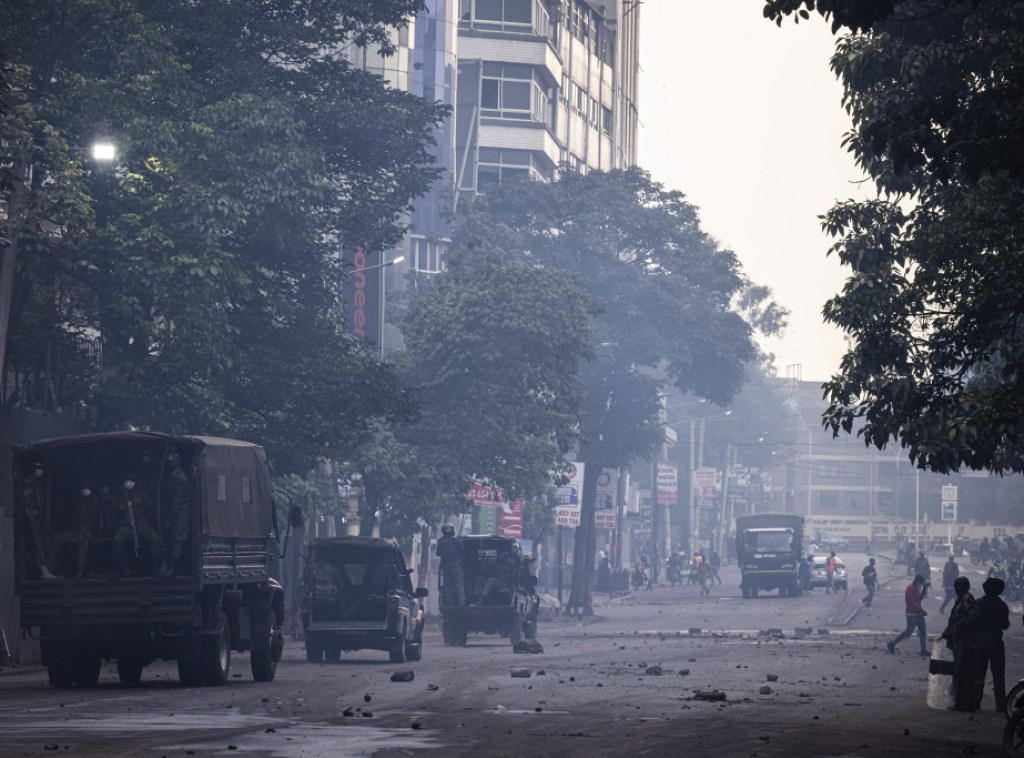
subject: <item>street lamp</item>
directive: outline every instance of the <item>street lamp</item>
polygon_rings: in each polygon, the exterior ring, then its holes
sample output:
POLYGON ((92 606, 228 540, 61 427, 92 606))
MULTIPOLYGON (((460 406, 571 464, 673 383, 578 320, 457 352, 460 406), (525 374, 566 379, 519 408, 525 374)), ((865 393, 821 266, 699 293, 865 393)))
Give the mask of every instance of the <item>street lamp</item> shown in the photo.
POLYGON ((110 162, 116 159, 116 146, 110 142, 102 141, 94 143, 91 147, 91 154, 94 160, 101 162, 110 162))
POLYGON ((386 261, 381 263, 351 270, 349 273, 359 273, 367 271, 385 268, 404 261, 405 256, 398 256, 390 261, 386 261))
POLYGON ((695 553, 699 543, 699 514, 695 501, 696 469, 703 467, 703 445, 706 422, 723 419, 732 415, 732 410, 721 414, 690 420, 690 463, 689 472, 690 528, 691 556, 695 553), (699 420, 699 440, 697 448, 697 457, 696 468, 694 461, 694 447, 695 425, 699 420))

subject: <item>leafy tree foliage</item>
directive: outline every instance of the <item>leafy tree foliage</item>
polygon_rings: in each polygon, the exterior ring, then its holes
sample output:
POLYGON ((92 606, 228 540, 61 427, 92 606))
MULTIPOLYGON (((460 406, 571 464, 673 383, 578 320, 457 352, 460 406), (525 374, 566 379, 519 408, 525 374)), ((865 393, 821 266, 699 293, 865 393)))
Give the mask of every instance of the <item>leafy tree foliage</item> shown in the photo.
POLYGON ((875 200, 838 203, 825 218, 825 228, 840 239, 831 249, 851 272, 842 292, 826 304, 825 317, 855 338, 839 372, 825 387, 830 404, 824 418, 834 431, 858 429, 867 443, 882 447, 892 439, 906 447, 918 466, 945 473, 964 466, 1001 472, 1024 470, 1021 446, 1024 429, 1024 345, 1020 323, 1024 310, 1019 284, 1024 272, 1019 240, 1024 228, 1024 141, 1019 126, 1024 118, 1024 2, 910 2, 896 4, 888 18, 839 41, 832 66, 842 80, 854 127, 846 143, 879 189, 875 200))
POLYGON ((401 238, 403 214, 437 175, 428 152, 442 109, 385 86, 381 79, 350 67, 343 54, 350 45, 390 45, 386 25, 400 25, 423 4, 420 0, 327 0, 323 2, 140 0, 15 1, 6 3, 0 43, 9 60, 0 135, 0 160, 12 188, 8 218, 0 233, 13 242, 6 252, 1 283, 14 290, 0 302, 12 314, 7 364, 13 399, 36 406, 86 406, 97 427, 139 426, 250 437, 267 445, 279 471, 302 470, 318 455, 337 455, 368 435, 372 418, 398 418, 411 407, 375 354, 341 334, 339 241, 356 239, 381 248, 401 238), (88 160, 82 149, 99 136, 118 145, 117 164, 101 168, 88 160))
POLYGON ((423 415, 412 435, 440 454, 431 456, 450 492, 464 493, 470 479, 477 478, 514 495, 541 496, 550 485, 552 472, 562 467, 564 454, 576 443, 583 390, 579 377, 581 366, 594 355, 589 320, 590 301, 573 274, 486 256, 471 266, 452 258, 447 272, 437 277, 434 287, 413 305, 402 322, 409 382, 415 387, 423 415))
POLYGON ((575 572, 569 607, 588 613, 596 548, 592 524, 597 478, 603 468, 618 468, 651 454, 663 443, 659 391, 668 383, 719 403, 727 403, 743 385, 746 363, 755 357, 751 326, 734 310, 745 283, 734 254, 720 249, 701 229, 697 212, 680 193, 666 190, 640 169, 614 172, 569 173, 554 184, 510 183, 493 188, 473 203, 455 231, 450 259, 467 266, 498 251, 506 260, 571 272, 600 307, 591 319, 597 359, 583 368, 585 389, 578 459, 586 463, 580 526, 577 531, 575 565, 590 569, 575 572))

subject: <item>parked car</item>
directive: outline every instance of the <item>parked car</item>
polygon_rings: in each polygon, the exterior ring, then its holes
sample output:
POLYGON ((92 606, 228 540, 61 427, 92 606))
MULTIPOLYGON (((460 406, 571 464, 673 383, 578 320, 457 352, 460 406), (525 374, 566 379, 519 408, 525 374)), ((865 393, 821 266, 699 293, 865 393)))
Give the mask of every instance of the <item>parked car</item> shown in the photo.
MULTIPOLYGON (((827 587, 828 581, 826 568, 828 557, 815 557, 812 564, 810 585, 812 588, 817 587, 827 587)), ((846 567, 842 560, 836 557, 836 568, 834 578, 834 585, 836 589, 846 590, 848 587, 848 580, 846 567)))
POLYGON ((846 550, 849 545, 848 539, 838 534, 829 532, 823 532, 819 534, 818 545, 827 550, 846 550))
POLYGON ((309 551, 303 578, 302 618, 308 662, 338 661, 342 651, 373 649, 387 651, 391 662, 419 661, 421 657, 424 616, 422 601, 427 595, 426 588, 413 589, 403 555, 394 541, 371 537, 346 536, 314 540, 309 551))

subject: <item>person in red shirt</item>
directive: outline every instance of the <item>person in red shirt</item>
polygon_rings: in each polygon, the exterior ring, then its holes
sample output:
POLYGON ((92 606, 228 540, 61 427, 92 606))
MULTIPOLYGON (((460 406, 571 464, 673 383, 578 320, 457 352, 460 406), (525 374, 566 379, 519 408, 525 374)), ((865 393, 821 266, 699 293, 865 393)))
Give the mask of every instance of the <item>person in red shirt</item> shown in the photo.
POLYGON ((895 646, 901 641, 911 636, 917 630, 920 640, 920 656, 930 656, 926 646, 927 635, 925 620, 926 613, 921 604, 931 584, 919 573, 907 587, 905 593, 906 621, 906 629, 894 639, 886 644, 889 654, 895 654, 895 646))

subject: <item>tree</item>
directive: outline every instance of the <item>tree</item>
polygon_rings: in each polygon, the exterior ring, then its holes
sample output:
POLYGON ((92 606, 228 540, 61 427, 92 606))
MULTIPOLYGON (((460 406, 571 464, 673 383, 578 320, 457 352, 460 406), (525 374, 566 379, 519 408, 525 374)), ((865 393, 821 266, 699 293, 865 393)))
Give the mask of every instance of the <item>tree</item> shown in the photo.
POLYGON ((854 125, 845 142, 876 186, 879 196, 865 202, 840 202, 827 215, 823 226, 838 239, 831 250, 851 272, 842 292, 827 303, 823 315, 854 338, 837 374, 824 386, 829 404, 823 420, 836 433, 855 430, 877 448, 898 440, 918 466, 943 473, 965 467, 1006 472, 1024 470, 1021 448, 1024 431, 1024 337, 1020 324, 1024 311, 1017 284, 1024 275, 1019 239, 1024 229, 1024 136, 1019 127, 1024 119, 1024 2, 901 2, 866 31, 841 38, 832 64, 844 87, 844 101, 854 125))
POLYGON ((668 383, 720 403, 727 403, 744 383, 745 363, 755 357, 751 328, 733 308, 745 285, 734 254, 720 249, 701 229, 697 212, 681 193, 668 191, 641 170, 569 173, 553 184, 502 183, 474 201, 456 227, 449 259, 464 264, 496 252, 508 259, 576 274, 587 293, 601 305, 591 319, 597 356, 581 373, 586 390, 577 458, 587 464, 581 503, 581 526, 577 529, 574 579, 568 610, 591 614, 590 591, 596 555, 593 516, 597 479, 603 468, 618 468, 649 455, 663 443, 659 391, 668 383))
POLYGON ((423 416, 412 434, 421 449, 434 448, 439 454, 430 457, 434 463, 446 460, 438 473, 452 494, 462 497, 472 479, 481 480, 514 496, 538 497, 550 486, 552 473, 563 467, 564 455, 576 441, 583 391, 579 376, 582 365, 594 356, 589 320, 591 303, 573 274, 486 256, 470 265, 451 258, 447 271, 436 278, 434 286, 411 307, 401 324, 406 346, 405 377, 415 389, 423 416))
POLYGON ((9 56, 7 112, 0 124, 0 163, 12 173, 8 219, 0 233, 11 240, 0 276, 0 336, 11 334, 4 379, 14 400, 43 407, 88 407, 93 424, 107 428, 131 425, 252 437, 267 444, 278 470, 301 470, 322 454, 336 455, 370 434, 373 418, 396 418, 410 406, 374 353, 343 337, 339 289, 344 276, 337 251, 342 240, 360 240, 378 248, 392 244, 404 234, 402 215, 438 174, 429 155, 433 130, 445 110, 385 85, 382 79, 350 67, 343 55, 350 44, 377 44, 390 50, 386 26, 404 24, 422 0, 283 4, 269 0, 216 1, 80 0, 59 3, 18 0, 6 5, 0 45, 9 56), (119 149, 116 165, 103 170, 85 159, 81 149, 96 136, 114 137, 119 149))

